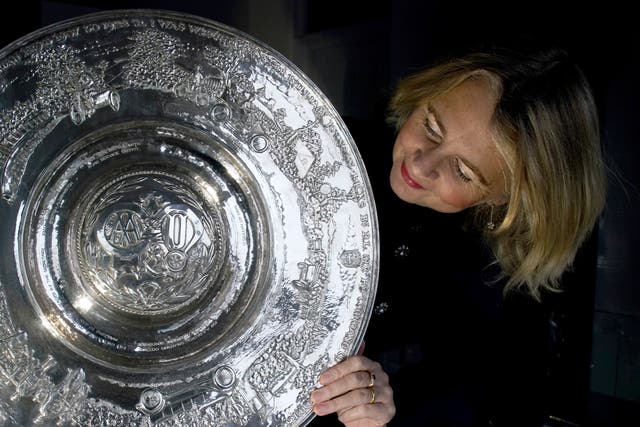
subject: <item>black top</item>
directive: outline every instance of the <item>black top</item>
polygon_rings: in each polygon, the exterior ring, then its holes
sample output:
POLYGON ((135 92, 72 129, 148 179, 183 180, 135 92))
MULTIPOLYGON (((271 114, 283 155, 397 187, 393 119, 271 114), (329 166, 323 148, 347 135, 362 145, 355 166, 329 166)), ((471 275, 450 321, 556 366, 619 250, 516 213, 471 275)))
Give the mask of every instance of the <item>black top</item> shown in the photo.
MULTIPOLYGON (((549 356, 549 323, 545 308, 528 297, 515 294, 503 299, 501 283, 490 284, 496 277, 495 266, 491 267, 492 257, 479 235, 466 227, 467 213, 443 214, 401 201, 390 189, 389 176, 394 135, 390 129, 354 120, 345 119, 365 162, 375 197, 380 229, 380 272, 375 308, 365 337, 366 345, 364 355, 379 362, 390 376, 397 413, 389 426, 540 426, 544 407, 545 372, 549 356)), ((340 425, 335 416, 316 417, 311 426, 340 425)))

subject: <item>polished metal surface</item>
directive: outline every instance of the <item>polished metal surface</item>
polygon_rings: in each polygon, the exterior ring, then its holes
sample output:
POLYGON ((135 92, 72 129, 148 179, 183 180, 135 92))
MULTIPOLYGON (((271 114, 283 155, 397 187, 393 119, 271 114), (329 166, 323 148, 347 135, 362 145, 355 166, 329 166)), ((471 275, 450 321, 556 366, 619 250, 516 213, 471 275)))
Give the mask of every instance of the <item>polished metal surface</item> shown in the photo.
POLYGON ((322 371, 357 350, 367 326, 377 287, 378 257, 377 218, 368 178, 354 143, 336 111, 313 83, 277 52, 235 29, 199 17, 163 11, 135 10, 89 15, 44 28, 0 50, 0 254, 0 424, 6 426, 49 425, 74 426, 290 426, 306 424, 312 417, 309 395, 322 371))

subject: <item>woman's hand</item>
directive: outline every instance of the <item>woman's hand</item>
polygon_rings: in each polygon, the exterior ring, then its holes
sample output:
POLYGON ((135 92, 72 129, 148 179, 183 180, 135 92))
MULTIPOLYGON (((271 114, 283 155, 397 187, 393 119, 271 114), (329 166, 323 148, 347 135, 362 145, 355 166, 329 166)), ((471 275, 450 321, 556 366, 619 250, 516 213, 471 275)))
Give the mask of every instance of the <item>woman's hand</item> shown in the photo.
POLYGON ((389 384, 389 377, 382 369, 380 364, 361 355, 357 355, 349 358, 322 373, 319 380, 323 386, 310 394, 313 405, 313 411, 318 415, 325 415, 336 412, 340 421, 347 427, 366 427, 383 426, 391 420, 395 414, 395 406, 393 398, 393 391, 389 384))

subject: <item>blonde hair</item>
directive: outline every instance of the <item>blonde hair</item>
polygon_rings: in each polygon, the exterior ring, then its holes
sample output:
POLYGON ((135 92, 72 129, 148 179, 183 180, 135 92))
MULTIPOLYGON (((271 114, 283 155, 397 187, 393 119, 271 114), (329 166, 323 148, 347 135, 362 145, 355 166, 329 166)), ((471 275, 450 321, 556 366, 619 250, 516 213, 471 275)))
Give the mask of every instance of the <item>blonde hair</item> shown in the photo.
POLYGON ((406 78, 400 82, 390 103, 388 121, 399 130, 415 108, 450 91, 469 78, 486 77, 498 100, 492 123, 495 137, 495 145, 506 166, 506 204, 492 207, 485 205, 476 207, 476 219, 485 224, 490 211, 496 226, 494 230, 483 230, 506 280, 505 291, 523 287, 538 300, 542 289, 558 291, 560 277, 572 264, 578 249, 592 230, 604 206, 606 180, 601 150, 597 110, 589 85, 580 70, 570 62, 563 51, 552 49, 524 54, 506 50, 495 50, 452 59, 406 78))

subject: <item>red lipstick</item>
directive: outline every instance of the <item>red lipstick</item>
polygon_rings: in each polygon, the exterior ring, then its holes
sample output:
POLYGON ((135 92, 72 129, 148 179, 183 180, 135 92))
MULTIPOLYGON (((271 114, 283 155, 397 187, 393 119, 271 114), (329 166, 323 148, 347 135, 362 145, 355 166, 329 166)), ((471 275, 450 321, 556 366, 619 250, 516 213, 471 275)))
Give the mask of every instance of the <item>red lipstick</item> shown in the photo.
POLYGON ((418 183, 414 180, 412 178, 409 174, 406 168, 404 161, 403 161, 401 165, 401 173, 404 180, 410 187, 417 189, 423 189, 423 187, 418 183))

